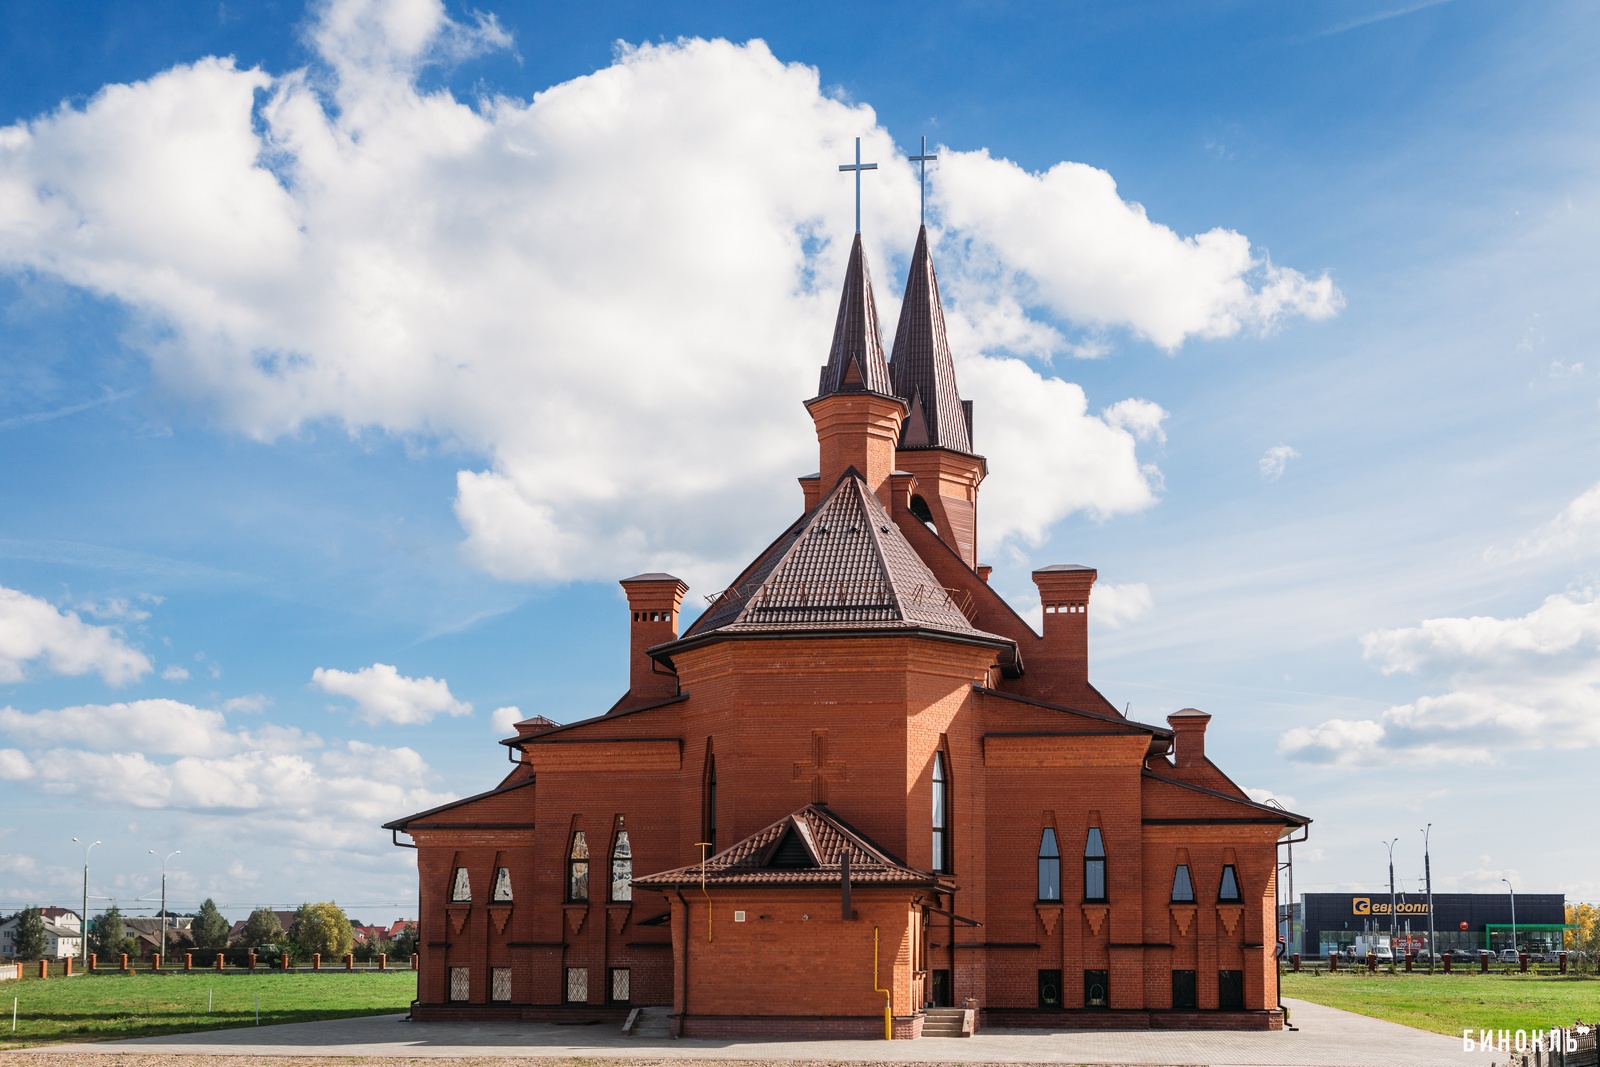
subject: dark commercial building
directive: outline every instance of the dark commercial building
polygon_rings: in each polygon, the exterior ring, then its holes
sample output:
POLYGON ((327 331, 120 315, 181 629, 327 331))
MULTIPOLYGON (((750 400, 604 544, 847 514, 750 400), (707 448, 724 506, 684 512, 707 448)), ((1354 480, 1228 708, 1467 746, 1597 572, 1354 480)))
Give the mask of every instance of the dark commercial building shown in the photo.
MULTIPOLYGON (((1306 956, 1322 956, 1352 947, 1358 938, 1377 936, 1387 938, 1391 930, 1389 893, 1384 890, 1370 893, 1304 893, 1300 951, 1306 956)), ((1512 900, 1507 893, 1474 894, 1434 893, 1433 900, 1436 947, 1441 953, 1457 949, 1489 949, 1495 951, 1512 947, 1512 900)), ((1515 924, 1517 945, 1535 952, 1560 950, 1566 905, 1563 894, 1517 894, 1515 898, 1515 924)), ((1426 895, 1409 893, 1395 896, 1394 929, 1399 952, 1425 949, 1429 923, 1426 895)))

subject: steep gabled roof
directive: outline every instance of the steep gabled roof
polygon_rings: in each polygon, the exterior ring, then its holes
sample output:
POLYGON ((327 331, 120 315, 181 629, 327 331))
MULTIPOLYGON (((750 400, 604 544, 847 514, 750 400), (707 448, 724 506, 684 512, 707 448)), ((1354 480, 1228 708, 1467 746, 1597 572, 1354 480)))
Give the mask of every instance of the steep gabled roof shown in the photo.
MULTIPOLYGON (((940 875, 908 867, 822 806, 813 804, 800 809, 707 859, 703 867, 706 885, 795 886, 803 887, 837 885, 842 881, 841 857, 849 854, 851 885, 887 886, 940 885, 940 875)), ((659 889, 701 884, 702 865, 695 864, 634 879, 634 886, 659 889)))
POLYGON ((827 364, 822 369, 818 396, 866 392, 895 396, 883 349, 880 325, 868 269, 864 256, 861 235, 857 233, 853 241, 827 364))
POLYGON ((907 400, 910 410, 901 431, 900 448, 940 447, 968 454, 973 453, 968 414, 959 395, 934 266, 928 248, 926 227, 919 229, 897 327, 889 369, 895 395, 907 400))
MULTIPOLYGON (((1269 816, 1269 821, 1281 822, 1287 826, 1309 826, 1312 819, 1289 811, 1278 805, 1259 802, 1240 796, 1236 796, 1191 782, 1181 780, 1146 768, 1142 772, 1142 778, 1147 781, 1158 783, 1199 794, 1252 810, 1259 815, 1269 816)), ((1259 818, 1250 819, 1242 815, 1237 821, 1263 821, 1259 818)))
POLYGON ((534 784, 535 780, 531 775, 517 780, 509 780, 490 790, 454 801, 383 824, 382 828, 403 831, 423 819, 493 798, 518 789, 534 784))
POLYGON ((853 631, 865 629, 933 631, 1010 646, 1009 639, 974 629, 954 597, 936 579, 853 468, 824 499, 779 538, 719 596, 680 640, 689 641, 714 633, 853 631))

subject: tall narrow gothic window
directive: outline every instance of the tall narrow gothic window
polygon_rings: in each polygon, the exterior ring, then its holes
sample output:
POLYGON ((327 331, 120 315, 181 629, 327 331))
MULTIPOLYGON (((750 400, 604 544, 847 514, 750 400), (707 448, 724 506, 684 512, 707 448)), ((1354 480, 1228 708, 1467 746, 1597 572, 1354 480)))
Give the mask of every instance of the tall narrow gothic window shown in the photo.
POLYGON ((471 898, 470 878, 466 867, 455 867, 450 898, 451 902, 469 902, 471 898))
POLYGON ((1195 903, 1189 868, 1187 864, 1178 864, 1175 869, 1175 873, 1172 887, 1171 898, 1172 903, 1195 903))
POLYGON ((1043 901, 1057 901, 1061 900, 1060 879, 1060 860, 1058 844, 1054 828, 1046 827, 1043 831, 1038 857, 1038 900, 1043 901))
POLYGON ((948 820, 949 811, 947 774, 942 752, 935 752, 932 776, 932 854, 931 865, 933 870, 942 872, 950 870, 948 820))
POLYGON ((513 898, 510 874, 508 867, 498 867, 496 873, 492 893, 492 901, 497 902, 511 902, 513 898))
POLYGON ((709 741, 703 790, 703 840, 710 843, 710 853, 716 853, 717 831, 717 780, 714 754, 710 750, 709 741))
POLYGON ((1228 864, 1223 867, 1222 876, 1219 892, 1219 902, 1226 903, 1239 903, 1242 899, 1234 865, 1228 864))
POLYGON ((1101 832, 1098 827, 1090 827, 1084 853, 1084 900, 1090 902, 1102 902, 1106 901, 1106 859, 1101 832))
POLYGON ((587 902, 589 898, 589 853, 584 831, 578 830, 574 832, 568 859, 568 901, 578 903, 587 902))
POLYGON ((625 829, 618 829, 611 857, 611 880, 610 899, 614 902, 626 902, 632 899, 631 885, 633 865, 631 849, 628 833, 625 829))

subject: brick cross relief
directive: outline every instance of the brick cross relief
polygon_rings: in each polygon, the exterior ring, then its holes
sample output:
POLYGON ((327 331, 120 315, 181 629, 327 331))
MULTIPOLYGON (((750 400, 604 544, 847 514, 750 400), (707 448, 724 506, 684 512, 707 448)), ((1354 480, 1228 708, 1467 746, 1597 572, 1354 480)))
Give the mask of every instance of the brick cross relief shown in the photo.
POLYGON ((843 781, 846 777, 847 764, 839 761, 828 762, 825 758, 826 730, 812 730, 812 758, 810 763, 794 763, 793 782, 809 780, 812 788, 812 803, 827 804, 827 782, 832 781, 843 781))

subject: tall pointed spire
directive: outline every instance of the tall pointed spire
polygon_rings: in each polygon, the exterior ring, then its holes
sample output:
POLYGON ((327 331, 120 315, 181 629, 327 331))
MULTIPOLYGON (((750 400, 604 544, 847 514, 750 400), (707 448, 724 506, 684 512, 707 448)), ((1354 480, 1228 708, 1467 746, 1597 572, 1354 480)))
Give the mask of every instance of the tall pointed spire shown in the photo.
POLYGON ((890 369, 894 394, 906 400, 911 410, 901 432, 900 448, 944 448, 967 454, 973 453, 969 409, 959 396, 935 271, 928 248, 926 228, 922 226, 918 234, 896 332, 890 369))
POLYGON ((883 349, 881 331, 869 273, 864 255, 861 235, 856 233, 852 246, 828 361, 822 370, 818 396, 823 397, 839 393, 869 392, 885 395, 895 395, 883 349))

